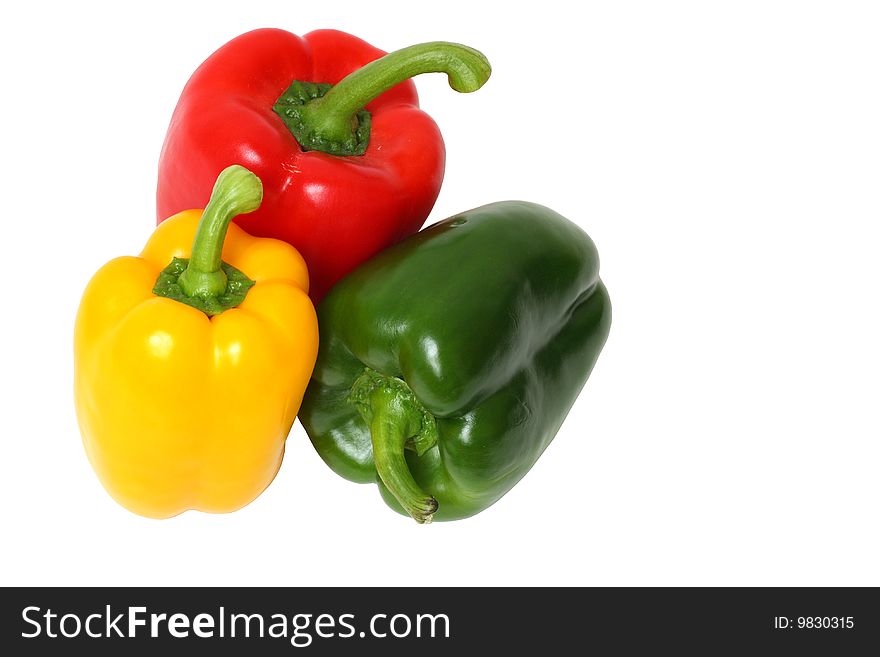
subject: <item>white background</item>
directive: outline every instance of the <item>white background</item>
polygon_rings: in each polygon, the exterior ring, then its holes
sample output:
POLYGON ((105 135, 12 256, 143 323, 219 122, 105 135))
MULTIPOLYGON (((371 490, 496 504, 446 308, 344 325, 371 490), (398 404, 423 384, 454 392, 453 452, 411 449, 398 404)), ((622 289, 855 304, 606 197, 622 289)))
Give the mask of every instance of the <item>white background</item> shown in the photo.
POLYGON ((443 2, 247 2, 13 3, 0 22, 2 81, 2 257, 0 517, 0 584, 239 585, 880 585, 880 420, 878 416, 880 240, 880 13, 872 2, 443 2), (439 122, 449 151, 445 184, 429 222, 492 201, 518 197, 548 205, 585 227, 598 245, 615 311, 611 336, 591 378, 555 441, 526 478, 494 507, 470 520, 422 527, 386 509, 375 487, 347 483, 324 466, 297 423, 279 476, 257 501, 235 514, 215 516, 192 512, 165 522, 142 519, 118 507, 102 490, 82 451, 72 403, 72 329, 80 293, 93 272, 112 256, 137 253, 153 229, 156 168, 162 139, 180 90, 195 67, 216 48, 241 32, 266 25, 301 33, 327 26, 353 32, 387 51, 426 40, 454 40, 480 48, 493 62, 493 77, 478 94, 458 96, 436 75, 417 80, 423 108, 439 122))

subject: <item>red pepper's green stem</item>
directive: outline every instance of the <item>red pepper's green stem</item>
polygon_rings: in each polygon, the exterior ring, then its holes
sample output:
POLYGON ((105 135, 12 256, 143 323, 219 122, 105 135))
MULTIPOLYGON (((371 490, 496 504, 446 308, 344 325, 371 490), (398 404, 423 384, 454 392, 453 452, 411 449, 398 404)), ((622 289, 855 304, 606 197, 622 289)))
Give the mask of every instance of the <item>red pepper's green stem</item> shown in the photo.
POLYGON ((263 192, 262 183, 257 176, 242 166, 232 165, 221 172, 215 184, 209 201, 200 220, 194 239, 191 256, 187 267, 179 276, 178 283, 184 294, 190 297, 210 298, 224 294, 227 289, 227 276, 221 267, 221 254, 229 223, 235 216, 252 212, 260 207, 263 192))
POLYGON ((394 86, 412 77, 425 73, 442 72, 447 74, 450 86, 458 92, 469 93, 477 90, 489 79, 491 67, 486 57, 474 48, 447 42, 429 42, 408 47, 388 54, 351 73, 322 96, 311 101, 302 110, 302 120, 311 131, 327 141, 340 142, 350 139, 353 133, 356 114, 372 100, 394 86))
POLYGON ((370 425, 375 466, 382 481, 406 511, 418 522, 424 524, 430 523, 438 507, 437 501, 422 490, 414 479, 407 464, 404 451, 406 443, 422 430, 422 414, 413 408, 406 398, 400 395, 398 391, 388 386, 378 386, 370 394, 370 404, 372 408, 372 417, 370 425))

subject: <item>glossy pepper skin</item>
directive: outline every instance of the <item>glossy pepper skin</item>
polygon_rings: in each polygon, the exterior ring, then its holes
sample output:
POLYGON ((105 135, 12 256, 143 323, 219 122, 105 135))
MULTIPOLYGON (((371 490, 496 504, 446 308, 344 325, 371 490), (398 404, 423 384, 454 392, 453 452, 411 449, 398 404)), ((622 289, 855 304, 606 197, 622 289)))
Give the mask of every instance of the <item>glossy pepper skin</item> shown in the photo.
POLYGON ((251 502, 271 482, 280 465, 287 437, 314 364, 318 337, 315 311, 307 295, 308 281, 305 262, 291 246, 278 240, 253 238, 234 225, 225 228, 229 215, 259 204, 259 195, 241 198, 242 185, 254 193, 254 176, 240 167, 232 167, 222 174, 208 209, 178 213, 160 225, 138 257, 118 257, 101 268, 87 285, 75 325, 75 402, 86 454, 104 487, 122 505, 135 513, 154 518, 168 518, 191 508, 209 512, 230 512, 251 502), (219 263, 221 245, 224 276, 208 265, 189 279, 191 297, 185 297, 181 257, 196 265, 195 249, 219 263), (222 294, 211 296, 214 283, 222 294), (216 221, 208 227, 209 213, 216 221))
POLYGON ((429 227, 379 255, 338 284, 317 308, 322 341, 317 363, 299 415, 318 453, 335 472, 355 482, 377 482, 388 505, 421 521, 465 519, 497 501, 524 476, 552 440, 589 375, 609 332, 611 313, 608 295, 599 277, 599 261, 593 242, 579 227, 545 207, 523 202, 501 202, 466 212, 429 227))
POLYGON ((405 48, 390 55, 349 34, 331 30, 314 31, 302 37, 277 29, 258 29, 235 38, 210 56, 190 78, 174 111, 160 158, 157 197, 157 220, 191 207, 201 207, 207 199, 217 171, 231 163, 243 162, 261 178, 266 192, 261 209, 235 220, 251 234, 285 240, 299 249, 309 267, 312 298, 317 302, 338 279, 381 250, 418 230, 434 205, 444 176, 445 147, 436 123, 419 108, 415 85, 407 78, 426 72, 445 71, 454 90, 468 92, 478 89, 490 75, 489 63, 478 51, 459 45, 437 42, 405 48))

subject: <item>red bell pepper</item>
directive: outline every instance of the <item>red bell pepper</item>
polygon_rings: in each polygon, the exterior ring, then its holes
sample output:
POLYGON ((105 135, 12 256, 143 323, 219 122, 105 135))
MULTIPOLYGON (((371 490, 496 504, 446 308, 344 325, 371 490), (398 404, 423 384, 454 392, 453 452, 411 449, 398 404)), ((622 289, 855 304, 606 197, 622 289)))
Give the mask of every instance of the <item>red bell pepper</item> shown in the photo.
POLYGON ((457 44, 432 41, 388 54, 351 35, 325 29, 300 37, 279 29, 258 29, 235 38, 210 56, 195 72, 184 89, 172 118, 160 158, 156 210, 159 221, 176 213, 206 204, 219 171, 232 164, 241 164, 254 172, 264 183, 264 199, 260 210, 235 219, 249 234, 283 239, 296 247, 308 263, 313 301, 318 301, 337 280, 380 251, 420 229, 438 196, 444 173, 445 150, 441 134, 431 118, 420 110, 412 76, 428 72, 446 72, 454 90, 471 93, 489 79, 490 65, 480 52, 457 44))

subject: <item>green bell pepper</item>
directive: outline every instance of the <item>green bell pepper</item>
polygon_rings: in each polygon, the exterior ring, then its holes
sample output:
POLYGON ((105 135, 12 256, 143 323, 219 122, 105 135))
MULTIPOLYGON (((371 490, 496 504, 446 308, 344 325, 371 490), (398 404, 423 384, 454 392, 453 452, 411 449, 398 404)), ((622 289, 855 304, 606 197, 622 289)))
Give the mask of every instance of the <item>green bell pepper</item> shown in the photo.
POLYGON ((379 254, 335 286, 318 308, 320 343, 318 359, 299 416, 318 453, 335 472, 355 482, 377 482, 387 503, 422 523, 472 516, 496 502, 526 474, 556 434, 593 367, 610 329, 611 309, 607 292, 598 275, 598 256, 593 242, 579 227, 546 207, 524 202, 500 202, 466 212, 436 224, 379 254))

